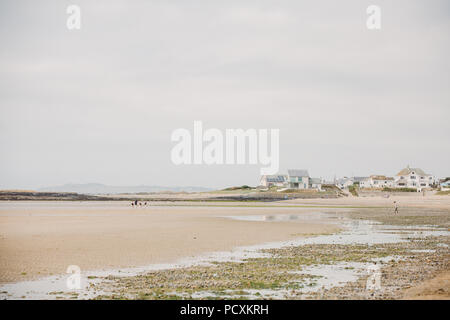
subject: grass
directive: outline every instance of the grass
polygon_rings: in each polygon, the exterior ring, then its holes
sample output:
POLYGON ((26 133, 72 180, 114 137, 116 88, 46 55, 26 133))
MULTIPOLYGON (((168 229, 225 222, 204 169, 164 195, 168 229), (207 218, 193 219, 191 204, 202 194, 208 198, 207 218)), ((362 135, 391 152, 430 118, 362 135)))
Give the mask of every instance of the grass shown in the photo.
POLYGON ((387 192, 417 192, 417 189, 411 188, 406 188, 408 187, 402 188, 393 188, 385 187, 381 190, 387 192))
POLYGON ((356 187, 353 185, 348 187, 349 191, 353 196, 358 197, 358 193, 356 187))
POLYGON ((447 191, 439 191, 435 194, 438 195, 450 195, 450 190, 445 190, 447 191))

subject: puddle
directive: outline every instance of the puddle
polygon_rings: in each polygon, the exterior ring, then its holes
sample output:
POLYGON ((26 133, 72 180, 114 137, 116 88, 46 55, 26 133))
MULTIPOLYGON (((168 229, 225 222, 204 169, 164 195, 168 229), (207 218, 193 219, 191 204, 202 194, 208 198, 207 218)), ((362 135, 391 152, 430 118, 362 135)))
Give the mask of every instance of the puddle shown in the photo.
MULTIPOLYGON (((222 252, 215 252, 182 259, 172 264, 154 264, 146 266, 116 270, 107 270, 87 272, 82 272, 81 289, 77 290, 69 289, 66 284, 69 275, 53 276, 37 280, 7 284, 0 286, 0 299, 56 299, 60 298, 91 299, 103 293, 98 291, 94 291, 91 286, 105 280, 100 278, 110 275, 127 277, 134 276, 152 271, 188 267, 198 265, 209 265, 213 262, 242 262, 248 258, 265 258, 271 255, 261 252, 262 249, 273 249, 291 246, 298 246, 310 244, 340 244, 344 245, 355 244, 376 244, 405 242, 410 238, 418 238, 432 236, 449 236, 450 232, 446 229, 429 226, 395 226, 383 225, 373 221, 338 218, 330 214, 316 213, 295 215, 291 214, 281 215, 223 216, 223 218, 248 221, 298 221, 321 217, 321 219, 332 219, 345 229, 341 233, 277 242, 272 242, 258 245, 238 247, 230 251, 222 252)), ((321 265, 304 268, 301 273, 315 277, 314 285, 305 284, 303 293, 344 284, 358 279, 371 263, 361 264, 349 262, 330 265, 321 265)), ((245 290, 248 294, 248 298, 283 298, 289 292, 281 290, 245 290)), ((210 292, 198 292, 191 297, 195 298, 213 296, 210 292)))
POLYGON ((293 214, 285 214, 251 215, 235 215, 219 216, 222 218, 230 219, 240 221, 263 222, 278 222, 301 221, 322 220, 327 217, 327 213, 317 212, 309 212, 311 213, 293 214))
POLYGON ((294 296, 298 298, 306 297, 311 293, 324 289, 328 289, 335 287, 343 286, 350 282, 357 281, 361 276, 368 275, 370 270, 375 270, 383 264, 393 260, 399 261, 400 257, 391 256, 382 258, 372 259, 372 262, 361 263, 359 262, 342 262, 331 265, 317 265, 305 267, 300 271, 291 272, 300 275, 306 275, 306 278, 302 278, 295 282, 301 286, 297 289, 254 289, 232 290, 226 290, 222 292, 204 291, 196 292, 190 295, 172 292, 171 295, 177 295, 182 298, 204 299, 209 297, 227 299, 235 299, 239 298, 248 299, 285 299, 294 296))

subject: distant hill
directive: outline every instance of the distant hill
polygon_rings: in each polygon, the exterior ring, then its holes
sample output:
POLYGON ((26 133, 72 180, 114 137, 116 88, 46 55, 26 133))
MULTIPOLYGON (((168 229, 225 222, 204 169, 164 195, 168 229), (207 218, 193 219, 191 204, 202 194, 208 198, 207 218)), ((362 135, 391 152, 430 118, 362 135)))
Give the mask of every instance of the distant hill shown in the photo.
POLYGON ((83 194, 111 194, 130 193, 134 194, 139 193, 150 193, 167 191, 170 192, 202 192, 214 190, 209 188, 189 186, 181 187, 150 186, 143 185, 137 186, 110 186, 102 184, 96 183, 89 183, 87 184, 66 184, 61 186, 47 187, 38 189, 37 191, 44 192, 73 192, 83 194))

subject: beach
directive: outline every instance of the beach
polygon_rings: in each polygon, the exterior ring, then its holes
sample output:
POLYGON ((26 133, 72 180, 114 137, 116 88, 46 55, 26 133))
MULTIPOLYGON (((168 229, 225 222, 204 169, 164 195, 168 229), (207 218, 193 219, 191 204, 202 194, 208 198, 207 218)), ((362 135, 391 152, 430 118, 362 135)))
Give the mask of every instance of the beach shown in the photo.
POLYGON ((335 232, 340 228, 336 225, 328 224, 311 213, 324 210, 304 208, 230 207, 201 206, 190 204, 182 206, 163 205, 132 208, 128 202, 4 202, 0 203, 0 283, 33 279, 44 276, 65 273, 68 265, 77 265, 83 270, 113 269, 160 263, 170 263, 179 259, 208 252, 230 250, 235 247, 274 241, 288 240, 302 236, 335 232), (227 216, 271 214, 276 215, 292 213, 308 215, 308 220, 301 223, 274 222, 270 223, 232 220, 223 217, 227 216))
POLYGON ((298 199, 268 202, 149 201, 146 206, 132 207, 129 201, 0 201, 0 283, 3 298, 119 299, 226 299, 231 298, 254 299, 413 299, 421 298, 450 299, 449 288, 450 197, 416 194, 385 197, 344 197, 336 199, 298 199), (64 290, 67 267, 71 265, 78 266, 88 285, 83 293, 64 290), (375 265, 381 268, 383 289, 375 292, 366 290, 367 269, 375 265), (392 201, 399 201, 399 214, 393 215, 392 201), (40 288, 38 293, 29 288, 40 288), (59 280, 59 286, 50 285, 59 280))

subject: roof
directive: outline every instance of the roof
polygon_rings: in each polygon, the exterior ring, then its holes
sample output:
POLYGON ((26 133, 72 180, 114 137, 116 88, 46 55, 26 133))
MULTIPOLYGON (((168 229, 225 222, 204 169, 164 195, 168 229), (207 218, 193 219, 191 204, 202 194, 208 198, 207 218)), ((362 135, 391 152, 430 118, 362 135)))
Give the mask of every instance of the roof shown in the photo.
POLYGON ((311 183, 314 184, 321 184, 322 182, 320 178, 311 178, 311 183))
POLYGON ((372 175, 370 178, 373 180, 393 180, 395 179, 391 177, 387 177, 382 175, 372 175))
POLYGON ((365 180, 369 178, 367 177, 354 177, 352 178, 354 182, 360 182, 365 180))
POLYGON ((288 171, 288 175, 294 177, 309 177, 309 174, 307 170, 303 170, 302 168, 301 170, 295 169, 291 169, 289 170, 288 171))
POLYGON ((266 175, 266 181, 269 182, 278 183, 278 182, 280 183, 285 182, 285 177, 282 175, 266 175))
POLYGON ((418 168, 411 168, 408 166, 409 167, 402 169, 398 174, 397 172, 397 176, 409 175, 410 173, 415 172, 415 174, 424 176, 427 175, 422 169, 418 168))

